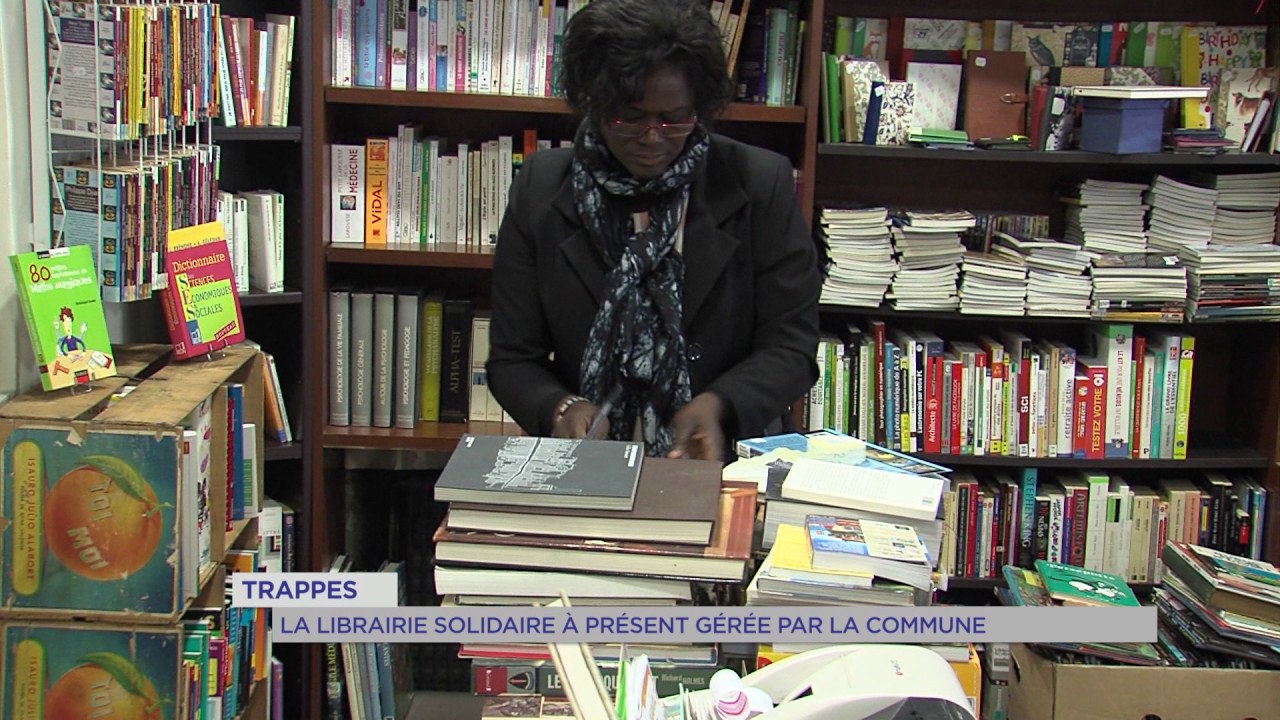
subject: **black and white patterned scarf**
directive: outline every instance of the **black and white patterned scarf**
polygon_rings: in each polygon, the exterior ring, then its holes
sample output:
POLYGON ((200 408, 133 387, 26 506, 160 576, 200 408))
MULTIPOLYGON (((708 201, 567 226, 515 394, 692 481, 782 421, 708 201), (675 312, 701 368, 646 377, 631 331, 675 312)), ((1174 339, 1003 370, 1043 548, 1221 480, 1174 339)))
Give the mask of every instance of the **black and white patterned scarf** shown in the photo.
POLYGON ((590 331, 581 366, 581 394, 599 406, 608 398, 615 400, 608 416, 611 440, 631 440, 638 417, 647 455, 664 455, 673 443, 672 420, 676 411, 691 400, 689 371, 682 329, 684 262, 674 249, 691 183, 709 152, 709 135, 700 125, 688 139, 680 156, 660 176, 647 180, 635 179, 613 158, 591 120, 586 120, 578 130, 571 173, 576 207, 590 234, 609 260, 606 294, 590 331), (636 233, 630 210, 636 201, 649 202, 649 224, 645 231, 636 233))

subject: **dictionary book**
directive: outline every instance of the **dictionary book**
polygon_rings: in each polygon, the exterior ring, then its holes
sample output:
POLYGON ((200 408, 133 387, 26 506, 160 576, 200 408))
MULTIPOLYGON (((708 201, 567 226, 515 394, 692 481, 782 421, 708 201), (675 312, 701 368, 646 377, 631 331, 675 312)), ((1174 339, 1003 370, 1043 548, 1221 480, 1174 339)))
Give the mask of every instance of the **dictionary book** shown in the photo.
POLYGON ((117 375, 91 247, 80 245, 14 255, 10 258, 18 295, 35 355, 43 389, 47 391, 87 384, 95 380, 117 375))
POLYGON ((165 268, 168 284, 162 292, 164 313, 176 359, 186 359, 239 343, 245 339, 243 318, 222 223, 216 221, 202 225, 171 231, 165 268))
POLYGON ((556 507, 595 510, 633 510, 644 455, 642 444, 633 442, 508 436, 480 436, 468 434, 462 437, 435 486, 434 497, 437 502, 464 502, 500 505, 556 507))

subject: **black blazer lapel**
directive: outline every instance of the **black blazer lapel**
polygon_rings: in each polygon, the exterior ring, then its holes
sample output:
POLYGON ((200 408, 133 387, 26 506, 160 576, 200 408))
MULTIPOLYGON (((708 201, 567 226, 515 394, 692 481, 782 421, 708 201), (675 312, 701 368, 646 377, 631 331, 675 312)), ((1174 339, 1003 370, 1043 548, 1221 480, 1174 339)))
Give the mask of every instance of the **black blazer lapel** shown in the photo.
POLYGON ((597 305, 603 302, 605 290, 607 268, 601 254, 594 245, 580 218, 573 200, 572 184, 567 177, 552 200, 552 204, 565 219, 566 239, 560 243, 560 249, 597 305))
POLYGON ((705 171, 692 185, 685 224, 682 253, 687 267, 684 288, 683 326, 686 330, 705 302, 736 251, 740 241, 724 227, 737 211, 747 203, 747 196, 737 179, 716 154, 713 146, 705 171))

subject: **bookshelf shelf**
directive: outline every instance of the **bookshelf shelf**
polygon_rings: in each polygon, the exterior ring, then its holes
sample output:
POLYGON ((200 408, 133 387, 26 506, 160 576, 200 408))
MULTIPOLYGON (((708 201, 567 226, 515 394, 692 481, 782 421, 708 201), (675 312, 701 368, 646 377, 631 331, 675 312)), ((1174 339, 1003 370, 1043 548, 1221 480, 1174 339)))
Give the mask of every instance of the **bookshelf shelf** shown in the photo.
POLYGON ((463 434, 488 435, 519 435, 523 433, 517 425, 497 422, 469 422, 465 423, 420 423, 414 430, 391 428, 325 426, 323 433, 323 444, 325 448, 438 451, 452 451, 463 434))
MULTIPOLYGON (((375 88, 326 87, 324 100, 330 104, 351 104, 481 111, 516 112, 543 114, 572 114, 568 105, 562 98, 472 93, 402 91, 375 88)), ((807 112, 803 106, 769 106, 745 103, 733 103, 718 119, 725 121, 803 124, 807 112)))
POLYGON ((303 447, 301 443, 294 442, 290 443, 266 443, 264 446, 264 460, 268 462, 277 461, 301 459, 303 454, 303 447))
POLYGON ((257 292, 241 295, 239 299, 241 307, 273 306, 282 305, 298 305, 302 303, 303 292, 295 290, 288 290, 278 293, 263 293, 257 292))
POLYGON ((247 142, 302 142, 302 128, 297 126, 271 127, 237 126, 231 127, 214 125, 212 130, 214 140, 220 142, 242 141, 247 142))
POLYGON ((915 457, 949 467, 1022 467, 1094 470, 1178 470, 1267 469, 1270 465, 1268 458, 1249 448, 1210 448, 1198 449, 1193 447, 1188 453, 1188 458, 1183 460, 1165 459, 1129 459, 1117 458, 1094 460, 1054 457, 981 456, 925 453, 912 453, 915 457))
MULTIPOLYGON (((876 317, 895 319, 909 319, 943 321, 947 322, 966 321, 989 325, 993 321, 1005 323, 1030 323, 1064 325, 1075 325, 1099 323, 1110 323, 1172 325, 1192 324, 1185 320, 1140 319, 1129 317, 1072 317, 1021 315, 1006 316, 963 314, 958 312, 936 311, 901 311, 888 307, 873 308, 823 304, 821 308, 822 313, 830 315, 842 315, 876 317)), ((1198 320, 1193 324, 1213 324, 1227 322, 1227 320, 1198 320)))
MULTIPOLYGON (((1003 578, 987 577, 949 577, 948 582, 948 590, 973 590, 994 589, 998 587, 1003 587, 1007 584, 1003 578)), ((1128 585, 1138 595, 1148 594, 1159 585, 1153 583, 1140 583, 1132 582, 1128 585)))
POLYGON ((363 265, 388 265, 467 269, 492 269, 494 246, 464 246, 450 243, 431 246, 392 246, 385 248, 366 248, 359 245, 342 246, 330 244, 325 251, 329 263, 363 265))
POLYGON ((1227 152, 1214 155, 1169 152, 1120 155, 1077 150, 1043 151, 930 148, 914 146, 877 146, 849 143, 827 143, 818 145, 817 153, 820 158, 881 158, 886 159, 1008 163, 1151 167, 1166 166, 1215 167, 1226 166, 1259 166, 1268 167, 1280 165, 1280 154, 1227 152))

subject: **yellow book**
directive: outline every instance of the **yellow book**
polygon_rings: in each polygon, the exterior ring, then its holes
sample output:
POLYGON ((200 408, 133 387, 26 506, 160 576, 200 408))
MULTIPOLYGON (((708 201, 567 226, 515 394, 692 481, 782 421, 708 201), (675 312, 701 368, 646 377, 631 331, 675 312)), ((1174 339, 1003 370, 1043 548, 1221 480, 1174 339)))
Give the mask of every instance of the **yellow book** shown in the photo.
POLYGON ((369 138, 366 142, 366 184, 365 191, 366 211, 365 246, 370 247, 386 247, 388 232, 387 203, 388 183, 388 163, 389 141, 385 138, 369 138))
POLYGON ((1181 341, 1181 355, 1179 364, 1177 398, 1174 429, 1173 460, 1186 460, 1189 429, 1189 419, 1195 351, 1195 336, 1183 335, 1181 341))
POLYGON ((420 345, 421 349, 419 354, 421 386, 420 400, 421 404, 420 419, 425 422, 439 422, 439 388, 441 372, 442 320, 443 308, 443 293, 433 292, 424 298, 421 314, 420 345))
MULTIPOLYGON (((1181 57, 1180 77, 1184 86, 1199 86, 1207 83, 1201 76, 1201 68, 1200 29, 1196 27, 1185 27, 1180 45, 1181 57)), ((1183 125, 1188 128, 1204 129, 1210 127, 1211 117, 1211 108, 1214 99, 1211 92, 1209 97, 1202 100, 1191 98, 1182 99, 1183 125)))
POLYGON ((171 230, 168 235, 167 249, 171 251, 200 245, 205 243, 224 239, 224 227, 222 221, 213 221, 204 224, 171 230))

